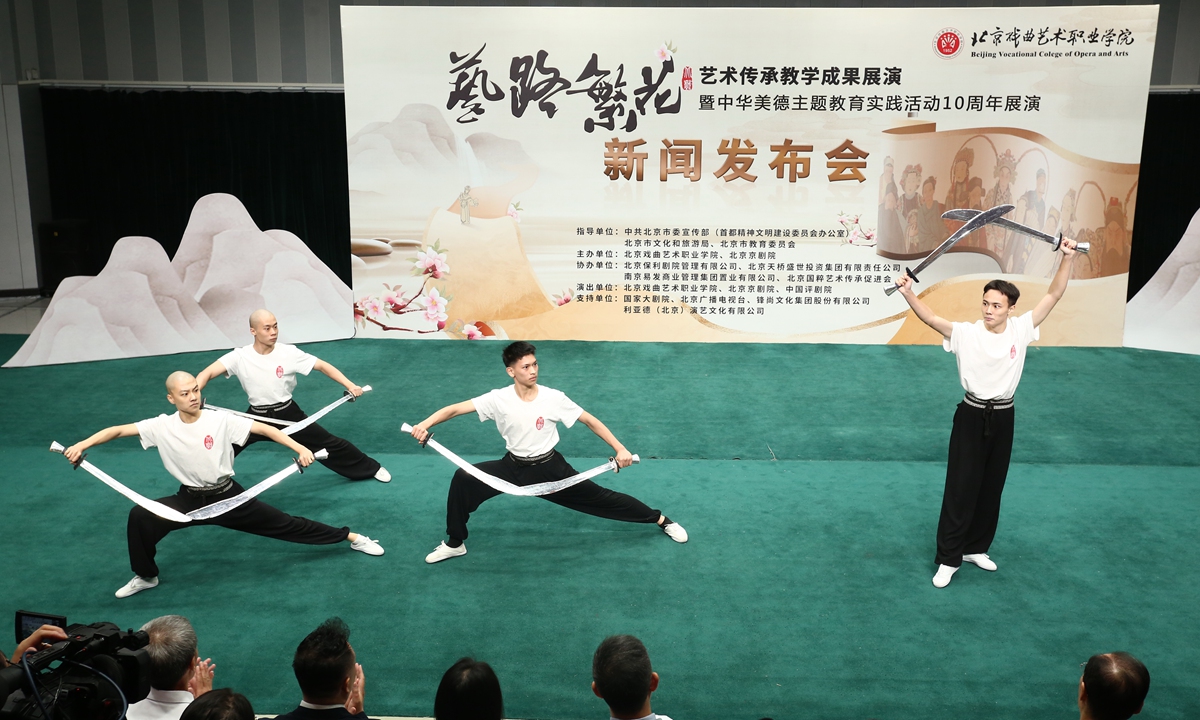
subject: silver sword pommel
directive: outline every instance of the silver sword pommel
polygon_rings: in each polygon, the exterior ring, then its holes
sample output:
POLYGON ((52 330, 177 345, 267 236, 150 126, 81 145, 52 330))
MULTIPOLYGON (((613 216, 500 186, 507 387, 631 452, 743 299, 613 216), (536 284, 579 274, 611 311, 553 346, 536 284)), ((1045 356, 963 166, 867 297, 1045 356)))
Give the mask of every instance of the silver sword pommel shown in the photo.
MULTIPOLYGON (((885 295, 889 296, 896 292, 899 288, 899 286, 894 284, 885 289, 885 295)), ((913 273, 910 268, 906 267, 905 270, 906 275, 912 279, 914 283, 919 282, 918 278, 913 273)))

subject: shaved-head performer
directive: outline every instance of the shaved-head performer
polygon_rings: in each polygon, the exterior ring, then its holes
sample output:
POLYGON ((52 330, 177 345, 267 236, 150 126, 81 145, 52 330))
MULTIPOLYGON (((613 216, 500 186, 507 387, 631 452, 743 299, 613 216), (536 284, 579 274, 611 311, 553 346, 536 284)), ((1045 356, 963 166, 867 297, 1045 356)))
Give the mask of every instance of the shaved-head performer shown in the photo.
MULTIPOLYGON (((239 495, 245 489, 233 480, 234 445, 244 445, 250 435, 258 435, 285 446, 297 454, 297 462, 304 468, 314 461, 313 453, 275 428, 224 412, 202 409, 200 390, 195 377, 179 370, 167 377, 167 400, 177 409, 173 415, 161 415, 135 423, 109 427, 66 449, 64 455, 76 464, 86 449, 118 438, 138 436, 144 449, 157 447, 165 469, 182 484, 177 494, 159 499, 159 503, 184 513, 239 495)), ((134 578, 116 592, 118 599, 158 586, 158 567, 155 562, 156 544, 172 531, 191 525, 217 525, 258 535, 304 544, 332 544, 349 540, 352 549, 371 555, 383 555, 383 549, 369 537, 299 517, 291 516, 254 498, 242 505, 212 519, 182 523, 166 520, 137 505, 130 511, 127 529, 128 550, 134 578)))
MULTIPOLYGON (((248 397, 250 407, 247 412, 258 417, 294 422, 304 420, 307 416, 292 398, 297 373, 307 375, 314 369, 328 376, 356 397, 362 395, 363 389, 352 382, 335 367, 291 345, 278 342, 279 327, 276 317, 267 309, 258 309, 251 314, 249 322, 253 343, 230 351, 201 372, 196 379, 202 391, 210 380, 221 375, 237 377, 248 397)), ((385 483, 391 480, 389 472, 347 440, 334 436, 315 422, 291 436, 307 447, 327 449, 330 457, 319 461, 326 467, 351 480, 375 479, 385 483)), ((239 443, 235 448, 235 456, 246 446, 239 443)), ((246 445, 260 439, 252 436, 246 445)))

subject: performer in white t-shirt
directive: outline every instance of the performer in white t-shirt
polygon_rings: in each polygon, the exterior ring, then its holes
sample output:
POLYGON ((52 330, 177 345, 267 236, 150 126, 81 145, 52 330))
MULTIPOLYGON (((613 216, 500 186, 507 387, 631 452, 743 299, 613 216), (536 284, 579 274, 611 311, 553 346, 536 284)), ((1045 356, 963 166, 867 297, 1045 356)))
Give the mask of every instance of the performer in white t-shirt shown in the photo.
MULTIPOLYGON (((183 514, 240 494, 245 489, 233 480, 234 445, 244 444, 250 434, 261 435, 296 452, 302 468, 314 462, 313 453, 275 428, 225 412, 202 409, 200 390, 194 376, 178 370, 167 378, 167 399, 178 411, 170 416, 162 415, 131 424, 109 427, 66 449, 64 455, 75 464, 86 449, 122 437, 139 436, 144 449, 157 447, 165 469, 182 484, 177 494, 157 500, 183 514)), ((255 498, 215 519, 179 523, 163 519, 138 505, 131 509, 128 520, 127 537, 130 560, 135 577, 115 593, 119 599, 158 585, 158 568, 155 560, 156 544, 170 532, 189 526, 213 524, 258 535, 304 544, 331 544, 349 540, 353 549, 375 556, 384 554, 380 545, 366 536, 285 513, 255 498)))
MULTIPOLYGON (((503 360, 513 385, 441 409, 413 428, 411 435, 422 443, 428 438, 430 428, 449 419, 473 412, 477 413, 481 421, 494 420, 505 441, 508 452, 502 459, 475 465, 484 472, 519 486, 525 486, 569 478, 577 473, 555 449, 558 439, 557 422, 569 427, 579 420, 613 448, 619 468, 629 467, 633 457, 604 424, 573 402, 562 392, 537 384, 538 366, 534 346, 526 342, 514 342, 503 350, 503 360)), ((615 492, 588 480, 541 497, 567 508, 604 518, 628 522, 655 523, 673 540, 682 543, 688 540, 686 531, 659 511, 626 494, 615 492)), ((453 477, 447 498, 447 533, 449 538, 426 557, 426 562, 433 563, 466 554, 467 520, 480 504, 501 493, 459 469, 453 477)))
MULTIPOLYGON (((265 309, 258 309, 249 318, 250 331, 255 340, 252 344, 234 349, 202 371, 196 378, 202 391, 212 378, 220 376, 237 377, 248 397, 250 406, 247 412, 260 417, 297 422, 308 417, 291 397, 296 383, 296 374, 308 375, 314 369, 328 376, 356 397, 362 396, 362 388, 349 380, 335 367, 292 345, 278 342, 278 322, 274 315, 265 309)), ((291 436, 306 447, 327 449, 329 457, 318 462, 350 480, 376 479, 388 483, 392 478, 387 470, 347 440, 333 435, 315 422, 291 436)), ((245 448, 245 443, 235 446, 235 455, 245 448)), ((247 445, 260 439, 252 436, 247 445)))
POLYGON ((950 443, 945 488, 937 535, 936 573, 932 582, 939 589, 947 585, 964 560, 992 572, 998 567, 987 554, 996 532, 1002 494, 1011 456, 1015 414, 1013 397, 1020 380, 1028 345, 1039 338, 1039 327, 1065 292, 1071 272, 1075 241, 1063 239, 1060 247, 1063 258, 1044 298, 1028 313, 1016 316, 1016 307, 1020 292, 1013 284, 1000 279, 989 282, 983 290, 982 319, 974 323, 952 322, 938 316, 915 295, 908 275, 897 279, 896 285, 919 319, 944 336, 943 349, 956 355, 960 379, 966 394, 955 413, 950 443))

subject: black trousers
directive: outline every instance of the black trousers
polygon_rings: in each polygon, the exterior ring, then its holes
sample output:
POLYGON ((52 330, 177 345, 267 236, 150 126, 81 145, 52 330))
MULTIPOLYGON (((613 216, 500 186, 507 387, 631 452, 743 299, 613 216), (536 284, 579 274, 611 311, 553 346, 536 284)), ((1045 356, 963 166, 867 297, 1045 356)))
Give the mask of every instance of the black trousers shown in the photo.
POLYGON ((1012 406, 1006 409, 978 408, 964 401, 959 404, 955 414, 949 449, 945 487, 937 535, 936 563, 959 568, 964 554, 987 553, 997 530, 1002 494, 1009 466, 1013 441, 1015 410, 1012 406))
MULTIPOLYGON (((638 523, 657 523, 661 513, 629 495, 613 491, 588 480, 541 498, 567 508, 606 519, 638 523)), ((452 544, 459 544, 468 537, 467 523, 470 516, 483 502, 502 493, 481 482, 460 468, 453 476, 447 499, 447 532, 452 544)), ((499 460, 480 463, 476 467, 489 474, 519 486, 525 486, 564 479, 578 474, 556 450, 549 459, 536 465, 521 465, 509 453, 499 460)))
MULTIPOLYGON (((338 543, 346 539, 350 531, 348 527, 337 528, 304 518, 289 515, 255 498, 233 510, 210 520, 196 520, 189 523, 179 523, 163 519, 138 505, 130 511, 127 527, 127 538, 131 567, 134 573, 145 578, 156 577, 159 571, 155 559, 157 543, 172 531, 196 525, 216 525, 253 534, 297 543, 318 545, 338 543)), ((201 495, 190 492, 182 485, 177 494, 159 499, 164 505, 185 513, 240 494, 244 489, 236 482, 232 482, 230 488, 221 493, 201 495)))
MULTIPOLYGON (((368 456, 347 440, 334 436, 318 424, 314 423, 290 436, 297 442, 314 452, 324 448, 329 452, 329 458, 318 461, 331 470, 351 480, 372 479, 380 468, 380 463, 368 456)), ((251 407, 245 412, 261 417, 298 422, 308 417, 293 399, 281 407, 272 406, 270 410, 251 407)), ((267 439, 261 436, 251 434, 245 446, 234 445, 235 456, 251 444, 267 439)))

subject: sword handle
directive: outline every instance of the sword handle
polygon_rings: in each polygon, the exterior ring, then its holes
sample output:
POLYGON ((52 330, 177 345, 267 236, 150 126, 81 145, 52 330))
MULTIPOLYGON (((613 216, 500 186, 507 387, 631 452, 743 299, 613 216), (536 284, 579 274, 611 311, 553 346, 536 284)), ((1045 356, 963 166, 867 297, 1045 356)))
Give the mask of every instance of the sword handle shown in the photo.
POLYGON ((1089 254, 1090 246, 1090 242, 1083 242, 1077 244, 1075 248, 1076 252, 1084 254, 1089 254))
MULTIPOLYGON (((49 449, 53 452, 65 455, 65 449, 67 448, 56 441, 53 441, 49 449)), ((73 469, 78 469, 81 464, 83 463, 86 458, 86 453, 83 453, 77 462, 72 462, 73 469)))
MULTIPOLYGON (((349 391, 344 390, 344 396, 349 396, 349 402, 354 403, 357 399, 357 397, 352 395, 349 391)), ((369 385, 361 386, 361 389, 364 394, 371 391, 372 387, 369 385)))
MULTIPOLYGON (((890 297, 893 294, 899 289, 898 285, 893 284, 893 285, 885 289, 885 294, 890 297)), ((912 279, 914 283, 919 282, 918 278, 913 273, 910 268, 906 267, 905 270, 906 275, 912 279)))
MULTIPOLYGON (((413 430, 413 426, 404 421, 401 426, 401 431, 406 434, 411 432, 413 430)), ((425 447, 430 439, 432 439, 434 433, 430 432, 424 441, 422 441, 419 443, 421 447, 425 447)))
MULTIPOLYGON (((609 461, 614 464, 613 473, 619 473, 620 467, 616 465, 615 457, 610 457, 609 461)), ((631 464, 640 464, 640 458, 638 454, 633 454, 632 457, 631 464)))

